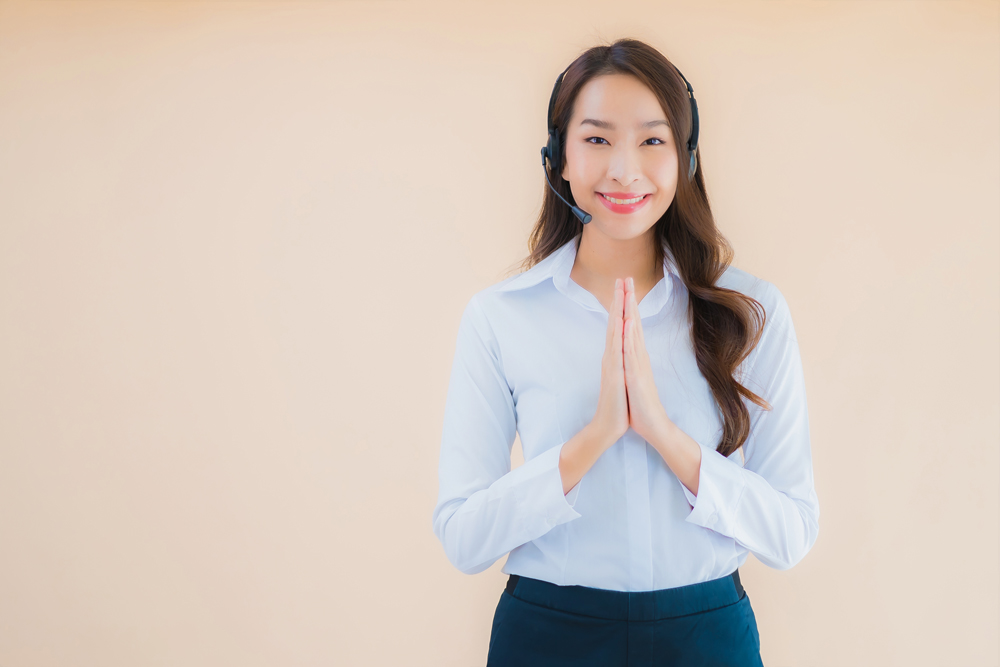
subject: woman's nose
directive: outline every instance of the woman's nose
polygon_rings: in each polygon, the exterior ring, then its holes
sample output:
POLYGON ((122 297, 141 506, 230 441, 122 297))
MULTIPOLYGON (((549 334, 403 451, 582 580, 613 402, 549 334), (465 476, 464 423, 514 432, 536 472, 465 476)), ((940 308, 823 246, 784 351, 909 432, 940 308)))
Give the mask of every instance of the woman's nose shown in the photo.
POLYGON ((616 180, 625 187, 642 177, 640 161, 636 152, 627 147, 616 147, 612 152, 607 175, 609 179, 616 180))

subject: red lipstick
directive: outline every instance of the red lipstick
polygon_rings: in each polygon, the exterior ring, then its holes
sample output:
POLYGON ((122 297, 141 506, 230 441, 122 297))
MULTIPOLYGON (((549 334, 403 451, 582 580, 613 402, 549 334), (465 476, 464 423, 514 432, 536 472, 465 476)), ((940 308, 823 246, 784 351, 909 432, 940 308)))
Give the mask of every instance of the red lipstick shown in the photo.
POLYGON ((615 192, 609 192, 607 193, 597 193, 597 196, 606 207, 613 212, 625 214, 634 212, 643 206, 651 198, 651 194, 615 192), (621 200, 633 199, 640 196, 644 197, 640 201, 630 204, 619 204, 609 201, 607 197, 610 197, 621 200))

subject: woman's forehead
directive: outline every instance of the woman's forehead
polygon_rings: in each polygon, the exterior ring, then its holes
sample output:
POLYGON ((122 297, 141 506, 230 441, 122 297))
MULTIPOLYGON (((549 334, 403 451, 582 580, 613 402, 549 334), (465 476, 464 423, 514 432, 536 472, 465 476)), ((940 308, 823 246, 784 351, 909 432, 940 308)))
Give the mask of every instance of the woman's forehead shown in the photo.
POLYGON ((643 83, 633 76, 624 74, 608 74, 594 77, 583 86, 577 96, 572 114, 573 124, 578 125, 585 121, 596 121, 589 124, 609 130, 650 127, 668 120, 655 94, 643 83))

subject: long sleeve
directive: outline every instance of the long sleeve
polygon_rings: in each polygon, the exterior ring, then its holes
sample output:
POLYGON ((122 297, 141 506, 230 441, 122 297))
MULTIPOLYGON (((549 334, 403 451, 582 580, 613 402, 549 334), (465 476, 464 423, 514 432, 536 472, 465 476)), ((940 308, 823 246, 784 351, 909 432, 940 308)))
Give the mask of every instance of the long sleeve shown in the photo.
POLYGON ((798 563, 812 547, 818 536, 819 505, 814 485, 805 384, 798 344, 787 303, 777 288, 769 284, 771 290, 769 320, 758 346, 747 386, 771 403, 772 411, 760 409, 751 423, 751 433, 744 447, 746 458, 744 467, 699 441, 702 451, 697 496, 681 484, 692 509, 685 521, 710 529, 734 539, 769 567, 785 571, 798 563))
POLYGON ((439 464, 439 493, 432 519, 434 531, 452 564, 462 572, 472 574, 483 571, 509 551, 543 535, 556 526, 582 516, 573 509, 579 484, 564 496, 558 464, 563 442, 554 445, 512 470, 510 455, 517 427, 514 400, 504 372, 499 346, 476 295, 470 300, 461 318, 446 400, 439 464))

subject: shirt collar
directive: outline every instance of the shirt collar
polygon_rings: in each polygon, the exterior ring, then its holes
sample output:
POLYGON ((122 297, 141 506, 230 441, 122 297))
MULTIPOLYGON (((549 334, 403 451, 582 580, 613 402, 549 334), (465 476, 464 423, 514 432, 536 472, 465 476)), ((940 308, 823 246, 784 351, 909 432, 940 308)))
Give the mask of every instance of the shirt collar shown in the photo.
MULTIPOLYGON (((515 276, 499 287, 498 291, 505 292, 529 288, 552 278, 554 286, 563 294, 591 310, 606 314, 606 310, 593 294, 578 285, 569 278, 575 259, 582 232, 576 235, 530 269, 515 276)), ((639 305, 640 317, 644 318, 659 312, 668 300, 673 290, 673 277, 683 282, 674 257, 668 246, 664 244, 663 249, 664 253, 663 268, 664 276, 642 300, 639 305)))

